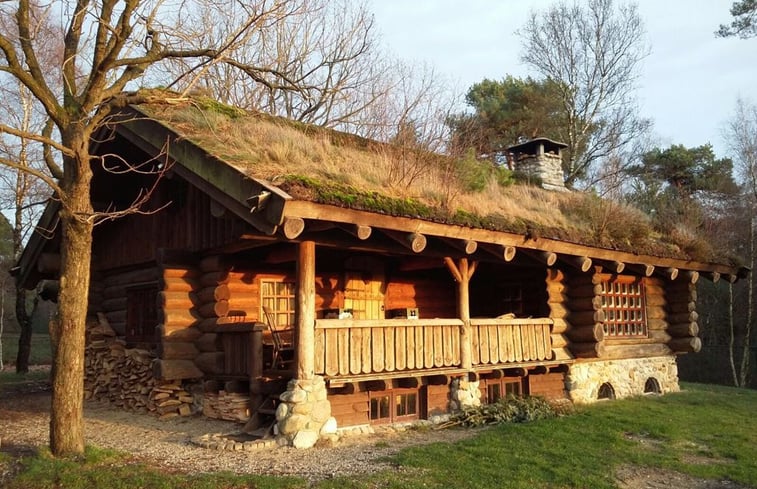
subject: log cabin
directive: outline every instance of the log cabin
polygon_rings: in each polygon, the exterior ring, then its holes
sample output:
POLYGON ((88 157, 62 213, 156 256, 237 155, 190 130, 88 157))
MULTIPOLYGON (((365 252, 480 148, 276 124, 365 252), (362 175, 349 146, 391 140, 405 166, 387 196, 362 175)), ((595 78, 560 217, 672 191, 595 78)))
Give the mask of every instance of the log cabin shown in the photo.
MULTIPOLYGON (((156 406, 162 415, 195 413, 246 422, 248 431, 270 425, 283 443, 305 448, 341 427, 431 419, 508 395, 538 395, 557 402, 581 402, 679 390, 675 356, 698 351, 697 279, 735 281, 749 271, 717 255, 696 256, 669 237, 655 232, 638 212, 563 188, 559 143, 541 138, 511 147, 516 166, 532 178, 532 185, 490 185, 470 191, 458 185, 465 172, 441 156, 399 149, 354 136, 226 107, 204 99, 178 99, 127 108, 113 118, 92 144, 102 159, 95 163, 91 198, 97 209, 120 211, 141 200, 140 210, 95 227, 89 311, 100 332, 108 329, 111 343, 89 334, 88 356, 103 351, 116 358, 87 359, 87 396, 113 388, 123 407, 156 406), (498 193, 514 195, 502 202, 498 193)), ((51 199, 18 264, 17 280, 27 288, 56 278, 58 263, 57 203, 51 199)))

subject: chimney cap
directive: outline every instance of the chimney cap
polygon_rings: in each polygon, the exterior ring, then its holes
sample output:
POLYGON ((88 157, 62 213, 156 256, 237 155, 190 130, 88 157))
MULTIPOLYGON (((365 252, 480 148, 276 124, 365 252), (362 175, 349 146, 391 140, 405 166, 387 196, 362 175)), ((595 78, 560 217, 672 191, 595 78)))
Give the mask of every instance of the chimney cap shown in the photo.
POLYGON ((548 153, 553 152, 558 155, 561 149, 569 147, 564 143, 541 137, 542 138, 535 138, 531 140, 508 147, 509 151, 514 153, 537 154, 539 145, 543 146, 543 151, 548 153))

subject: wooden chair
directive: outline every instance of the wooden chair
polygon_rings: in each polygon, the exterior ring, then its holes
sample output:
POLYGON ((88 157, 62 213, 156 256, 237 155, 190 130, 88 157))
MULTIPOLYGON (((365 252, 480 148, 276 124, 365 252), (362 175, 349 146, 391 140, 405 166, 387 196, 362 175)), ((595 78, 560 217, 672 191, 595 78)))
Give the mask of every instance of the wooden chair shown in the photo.
POLYGON ((287 363, 291 361, 291 357, 285 359, 283 354, 285 353, 292 352, 291 356, 293 356, 294 350, 294 346, 292 342, 284 339, 281 333, 281 329, 277 327, 275 315, 268 307, 263 306, 262 309, 266 319, 266 322, 270 331, 273 344, 273 352, 271 366, 271 370, 276 370, 278 364, 280 363, 282 367, 287 363))

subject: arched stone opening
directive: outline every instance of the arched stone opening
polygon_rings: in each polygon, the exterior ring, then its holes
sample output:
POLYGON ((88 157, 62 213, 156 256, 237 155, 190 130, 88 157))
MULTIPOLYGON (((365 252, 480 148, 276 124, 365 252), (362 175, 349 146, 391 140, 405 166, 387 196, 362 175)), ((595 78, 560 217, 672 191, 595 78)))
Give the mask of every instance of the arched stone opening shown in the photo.
POLYGON ((597 400, 611 399, 615 399, 616 395, 615 396, 615 391, 613 387, 609 382, 604 382, 599 388, 597 396, 597 400))
POLYGON ((661 394, 662 392, 660 385, 657 379, 653 377, 649 377, 646 381, 644 387, 644 394, 661 394))

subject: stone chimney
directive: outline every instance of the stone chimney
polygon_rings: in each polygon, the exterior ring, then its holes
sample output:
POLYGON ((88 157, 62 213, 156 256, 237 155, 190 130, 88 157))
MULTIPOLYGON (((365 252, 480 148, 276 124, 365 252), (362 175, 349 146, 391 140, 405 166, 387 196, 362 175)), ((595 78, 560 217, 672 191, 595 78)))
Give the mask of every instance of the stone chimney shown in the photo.
POLYGON ((561 149, 568 147, 564 143, 556 142, 546 138, 538 138, 507 148, 513 156, 514 170, 522 173, 528 176, 538 178, 541 182, 541 187, 548 190, 567 191, 564 182, 564 175, 562 169, 561 149))

